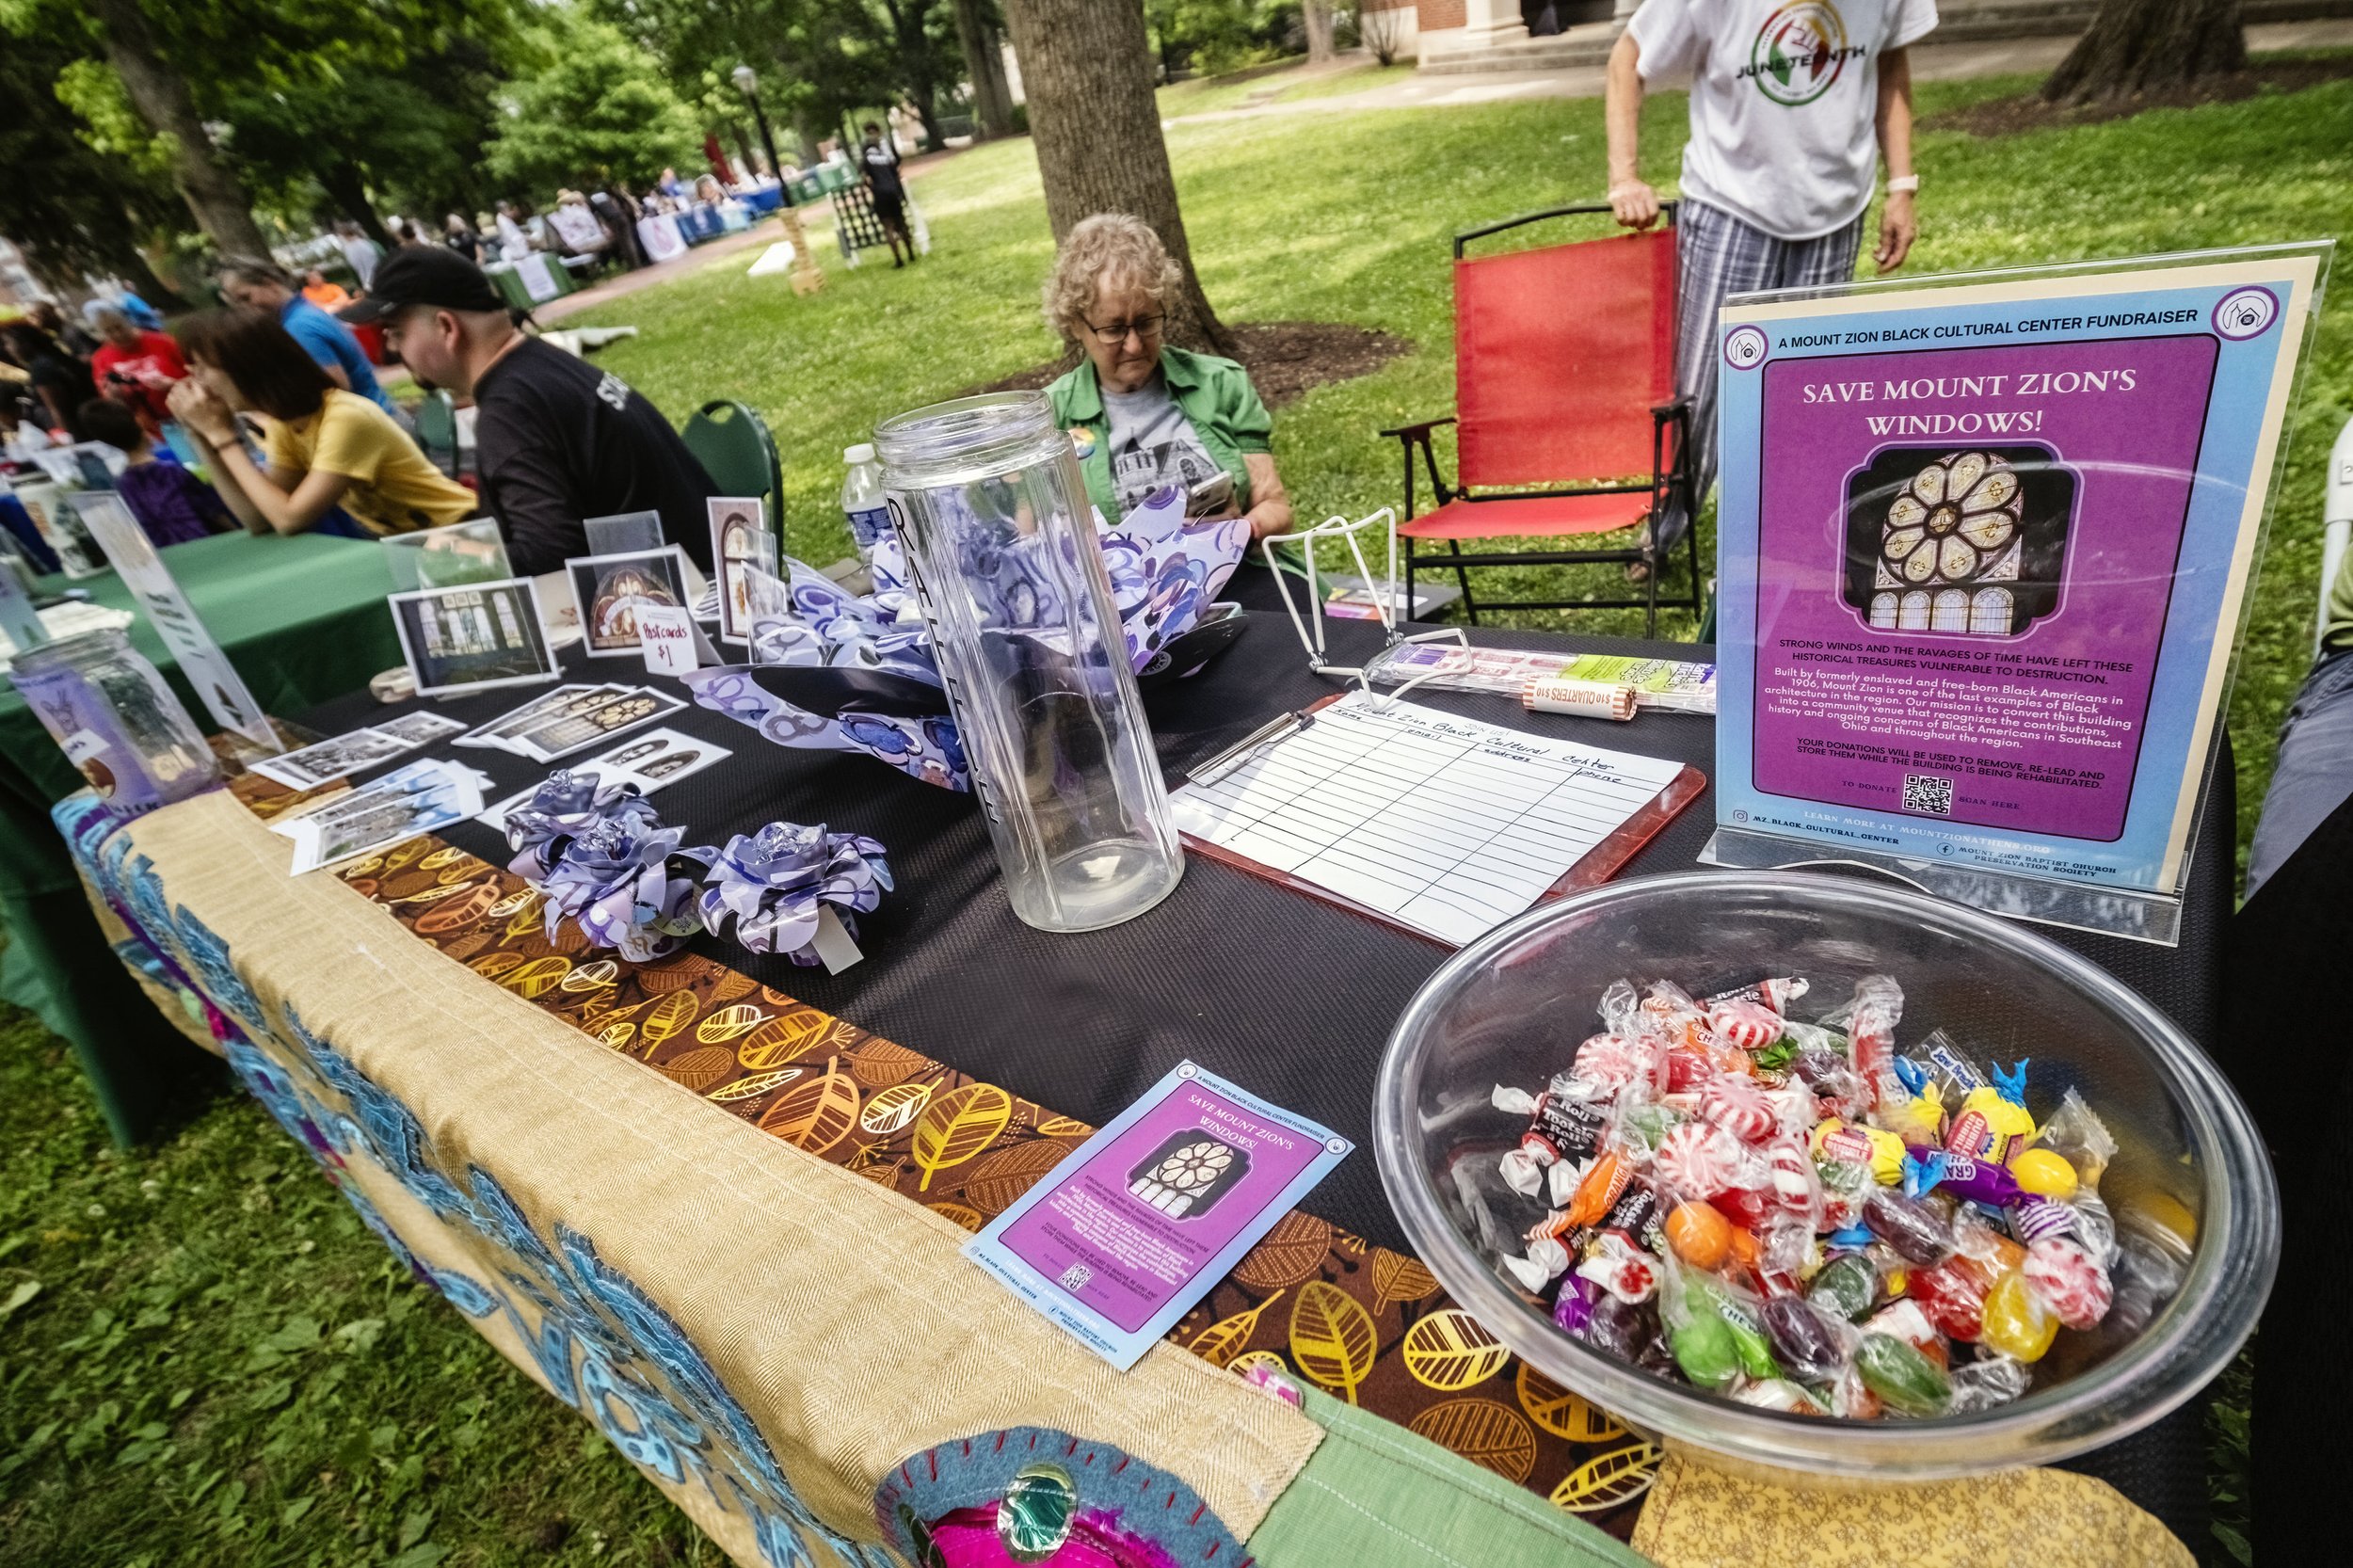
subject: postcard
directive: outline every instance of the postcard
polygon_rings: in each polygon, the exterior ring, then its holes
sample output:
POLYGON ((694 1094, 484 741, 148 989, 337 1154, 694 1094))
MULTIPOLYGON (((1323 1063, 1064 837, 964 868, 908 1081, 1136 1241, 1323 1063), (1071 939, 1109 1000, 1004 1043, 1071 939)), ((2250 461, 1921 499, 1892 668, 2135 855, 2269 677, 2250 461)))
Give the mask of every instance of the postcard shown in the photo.
POLYGON ((1124 1372, 1158 1341, 1353 1147, 1348 1139, 1268 1103, 1189 1061, 1179 1064, 1119 1116, 1073 1151, 962 1249, 1035 1309, 1124 1372))
POLYGON ((683 554, 674 546, 656 550, 572 559, 566 563, 567 576, 579 615, 587 651, 593 657, 641 654, 634 612, 641 606, 687 607, 692 601, 683 554))
POLYGON ((252 761, 250 770, 295 790, 313 789, 395 758, 422 744, 375 728, 358 729, 299 749, 252 761))
POLYGON ((462 732, 466 728, 464 723, 443 714, 421 710, 372 727, 379 733, 394 736, 413 745, 426 744, 443 736, 462 732))
POLYGON ((433 588, 389 596, 404 652, 421 696, 429 696, 556 680, 561 674, 546 639, 533 583, 527 578, 433 588))
POLYGON ((708 502, 717 593, 716 616, 721 641, 748 644, 751 609, 747 567, 758 566, 772 573, 777 568, 776 540, 766 525, 764 500, 758 497, 711 497, 708 502))

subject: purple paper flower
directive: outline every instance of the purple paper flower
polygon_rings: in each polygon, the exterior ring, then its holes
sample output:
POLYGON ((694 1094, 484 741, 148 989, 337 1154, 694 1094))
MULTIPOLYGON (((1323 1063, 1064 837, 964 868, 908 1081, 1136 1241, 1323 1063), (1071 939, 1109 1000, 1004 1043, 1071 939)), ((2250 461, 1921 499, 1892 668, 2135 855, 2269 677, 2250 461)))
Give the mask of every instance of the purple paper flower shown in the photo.
POLYGON ((547 932, 553 938, 565 919, 574 920, 592 946, 617 950, 629 962, 645 963, 674 951, 700 926, 694 910, 695 874, 711 851, 680 851, 680 829, 663 827, 653 808, 632 785, 598 785, 595 774, 556 771, 527 804, 508 815, 509 845, 520 852, 509 868, 544 894, 547 932))
POLYGON ((821 905, 833 905, 844 928, 855 937, 856 914, 878 907, 882 891, 894 887, 882 844, 871 838, 780 822, 768 824, 754 835, 734 837, 722 851, 712 852, 698 905, 703 927, 724 936, 732 921, 732 938, 752 952, 781 952, 797 965, 809 966, 821 962, 813 947, 821 905))
POLYGON ((573 772, 560 768, 553 771, 526 803, 508 813, 506 827, 510 849, 520 852, 508 869, 536 887, 562 855, 564 843, 593 824, 616 816, 654 824, 658 820, 653 808, 632 784, 600 784, 595 772, 573 772))

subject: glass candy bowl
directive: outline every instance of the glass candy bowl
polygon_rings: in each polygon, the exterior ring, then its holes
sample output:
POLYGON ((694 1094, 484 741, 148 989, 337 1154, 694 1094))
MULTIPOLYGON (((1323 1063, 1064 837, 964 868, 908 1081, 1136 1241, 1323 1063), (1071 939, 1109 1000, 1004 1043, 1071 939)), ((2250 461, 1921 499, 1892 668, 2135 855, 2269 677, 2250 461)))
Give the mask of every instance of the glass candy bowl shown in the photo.
POLYGON ((1536 1369, 1629 1423, 1713 1462, 1863 1480, 1915 1480, 2047 1463, 2118 1440, 2179 1406, 2225 1367, 2251 1333, 2270 1287, 2280 1244, 2279 1192, 2251 1119, 2222 1074, 2169 1020, 2110 975, 2041 936, 1995 918, 1880 883, 1829 875, 1704 872, 1626 881, 1547 904, 1497 929, 1444 964, 1406 1007, 1387 1045, 1376 1088, 1374 1142, 1382 1179, 1410 1241, 1454 1298, 1536 1369), (1853 1421, 1768 1411, 1647 1374, 1556 1329, 1547 1307, 1497 1266, 1545 1208, 1502 1185, 1496 1163, 1526 1127, 1489 1103, 1497 1083, 1539 1091, 1600 1026, 1595 1004, 1612 979, 1671 979, 1699 996, 1785 974, 1808 978, 1813 987, 1791 1016, 1809 1020, 1839 1003, 1859 975, 1892 974, 1906 993, 1898 1050, 1939 1026, 1981 1060, 2032 1057, 2028 1108, 2045 1115, 2071 1084, 2101 1116, 2120 1145, 2099 1186, 2127 1246, 2173 1260, 2179 1286, 2141 1312, 2118 1310, 2093 1331, 2062 1333, 2024 1399, 1984 1413, 1914 1420, 1853 1421))

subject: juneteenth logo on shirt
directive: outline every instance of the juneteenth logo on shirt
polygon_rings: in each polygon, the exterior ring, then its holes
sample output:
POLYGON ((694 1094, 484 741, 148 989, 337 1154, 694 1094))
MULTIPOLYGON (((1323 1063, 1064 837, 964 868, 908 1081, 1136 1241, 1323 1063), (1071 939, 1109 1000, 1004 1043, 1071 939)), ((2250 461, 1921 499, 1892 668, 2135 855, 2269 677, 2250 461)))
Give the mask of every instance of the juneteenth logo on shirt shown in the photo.
POLYGON ((1774 11, 1766 21, 1753 47, 1751 62, 1737 74, 1753 79, 1767 100, 1785 106, 1800 106, 1817 100, 1838 80, 1848 60, 1865 56, 1865 48, 1849 43, 1840 13, 1829 0, 1795 0, 1774 11))

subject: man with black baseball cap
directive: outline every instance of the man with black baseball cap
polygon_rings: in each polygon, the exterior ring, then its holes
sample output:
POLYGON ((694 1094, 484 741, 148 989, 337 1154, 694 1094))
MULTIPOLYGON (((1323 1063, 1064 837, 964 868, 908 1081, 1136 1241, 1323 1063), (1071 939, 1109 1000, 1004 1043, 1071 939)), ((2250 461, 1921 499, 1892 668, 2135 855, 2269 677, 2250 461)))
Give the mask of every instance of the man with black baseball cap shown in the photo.
POLYGON ((532 576, 558 569, 566 559, 589 553, 583 519, 644 510, 659 511, 667 541, 681 546, 706 573, 711 569, 707 500, 717 488, 662 412, 617 377, 526 334, 481 269, 445 247, 402 247, 382 260, 368 296, 343 312, 345 321, 382 320, 387 344, 419 379, 475 403, 478 476, 484 504, 500 520, 514 571, 532 576))

